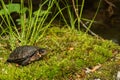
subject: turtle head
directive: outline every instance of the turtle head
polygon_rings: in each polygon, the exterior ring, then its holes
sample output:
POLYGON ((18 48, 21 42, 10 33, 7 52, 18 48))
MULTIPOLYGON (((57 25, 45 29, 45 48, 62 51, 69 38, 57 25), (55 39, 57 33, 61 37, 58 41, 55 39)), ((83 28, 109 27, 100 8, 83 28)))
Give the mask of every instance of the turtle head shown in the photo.
POLYGON ((47 54, 47 50, 44 48, 40 48, 39 50, 39 54, 42 55, 42 56, 47 54))

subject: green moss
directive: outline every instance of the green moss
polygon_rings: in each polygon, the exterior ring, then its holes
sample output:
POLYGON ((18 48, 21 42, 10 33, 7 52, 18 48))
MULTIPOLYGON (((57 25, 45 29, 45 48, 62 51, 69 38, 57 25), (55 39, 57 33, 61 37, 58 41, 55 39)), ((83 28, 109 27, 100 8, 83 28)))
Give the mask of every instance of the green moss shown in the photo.
MULTIPOLYGON (((88 67, 93 67, 99 63, 106 66, 106 62, 111 63, 111 61, 111 59, 116 55, 112 52, 115 50, 120 50, 119 46, 118 46, 110 41, 103 40, 96 38, 93 37, 82 32, 75 30, 71 30, 64 28, 60 28, 57 27, 53 28, 49 28, 45 36, 41 39, 40 39, 38 43, 36 43, 37 46, 44 47, 48 48, 48 54, 43 60, 39 61, 37 61, 27 66, 23 67, 22 66, 16 67, 15 64, 4 64, 5 60, 6 60, 8 55, 9 55, 10 51, 7 49, 2 48, 1 47, 1 52, 4 49, 4 53, 2 53, 0 54, 3 59, 4 60, 0 60, 0 79, 3 80, 50 80, 54 79, 56 80, 61 79, 61 80, 65 79, 69 79, 71 78, 75 79, 76 78, 76 74, 74 73, 78 73, 80 72, 84 69, 88 67)), ((103 79, 105 79, 105 75, 99 74, 100 73, 96 71, 93 75, 92 72, 89 76, 89 73, 86 77, 86 80, 90 78, 92 79, 95 77, 103 77, 103 79)), ((103 69, 101 73, 105 73, 107 77, 114 77, 110 75, 109 76, 109 71, 107 71, 103 69)), ((109 69, 109 66, 106 67, 109 69)), ((112 62, 113 63, 115 63, 115 61, 112 62)))

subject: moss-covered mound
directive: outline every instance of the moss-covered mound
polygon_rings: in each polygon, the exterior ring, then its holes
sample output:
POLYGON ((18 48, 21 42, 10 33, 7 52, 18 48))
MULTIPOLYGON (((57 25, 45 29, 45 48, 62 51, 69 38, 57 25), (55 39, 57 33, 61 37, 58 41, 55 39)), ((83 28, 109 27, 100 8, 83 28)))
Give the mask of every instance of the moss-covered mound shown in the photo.
POLYGON ((73 31, 65 28, 61 28, 55 27, 53 28, 49 28, 45 35, 36 45, 40 47, 46 47, 48 50, 48 54, 43 60, 37 61, 29 65, 24 67, 20 66, 18 67, 14 64, 5 64, 5 62, 10 52, 9 50, 3 47, 3 49, 1 46, 0 58, 0 79, 3 80, 54 80, 76 80, 84 79, 87 80, 92 80, 96 78, 100 78, 102 80, 114 80, 117 72, 116 67, 117 66, 120 64, 118 61, 120 57, 119 55, 120 47, 112 42, 113 41, 108 41, 103 39, 99 39, 89 35, 85 34, 84 33, 80 31, 74 30, 73 31), (92 69, 93 68, 97 65, 99 65, 100 63, 101 67, 92 72, 88 73, 84 73, 86 72, 86 68, 92 69))

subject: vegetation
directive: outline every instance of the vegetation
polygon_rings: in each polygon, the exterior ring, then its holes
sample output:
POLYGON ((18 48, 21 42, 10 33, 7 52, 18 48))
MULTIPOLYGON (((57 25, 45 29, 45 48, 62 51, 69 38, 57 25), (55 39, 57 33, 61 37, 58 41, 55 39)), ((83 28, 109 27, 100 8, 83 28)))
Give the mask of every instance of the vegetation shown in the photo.
POLYGON ((9 34, 9 40, 8 40, 10 47, 13 50, 17 44, 18 46, 22 45, 27 45, 25 44, 31 45, 36 43, 44 34, 46 30, 50 25, 50 24, 52 21, 52 20, 47 24, 45 24, 45 22, 48 16, 53 5, 53 1, 46 0, 40 7, 38 10, 33 13, 32 10, 32 5, 31 1, 29 4, 29 8, 24 7, 24 4, 22 0, 21 1, 21 5, 19 4, 11 4, 11 3, 5 6, 4 2, 2 1, 1 1, 3 8, 1 11, 1 17, 3 22, 7 27, 8 28, 4 30, 4 26, 1 26, 2 31, 3 29, 4 34, 9 34), (19 29, 18 27, 15 23, 10 14, 11 13, 13 12, 15 12, 19 13, 20 19, 18 19, 18 24, 20 24, 19 29), (48 4, 47 9, 45 10, 43 10, 43 6, 46 4, 48 4), (26 14, 27 10, 29 14, 29 15, 26 14), (16 7, 15 9, 13 8, 16 7), (29 17, 26 17, 27 16, 29 17))
MULTIPOLYGON (((0 47, 0 79, 3 80, 53 80, 51 79, 58 80, 79 79, 83 79, 87 80, 92 79, 99 78, 103 80, 114 80, 117 72, 116 67, 118 67, 120 63, 119 62, 120 55, 118 54, 120 50, 120 47, 116 44, 111 41, 105 40, 97 36, 97 35, 90 31, 91 24, 94 22, 94 18, 91 20, 86 19, 82 18, 82 12, 84 5, 84 0, 82 0, 81 10, 74 15, 74 13, 72 13, 71 7, 67 2, 67 0, 65 0, 65 7, 61 8, 59 4, 59 1, 55 0, 45 0, 40 6, 38 10, 33 12, 32 6, 32 2, 30 0, 28 8, 23 5, 24 4, 23 0, 21 0, 21 4, 15 4, 11 3, 7 5, 5 4, 3 0, 1 0, 2 8, 0 11, 0 16, 2 20, 0 26, 2 32, 0 34, 0 47), (23 66, 16 66, 16 64, 12 64, 6 63, 5 62, 8 57, 10 52, 17 46, 21 46, 24 45, 33 45, 41 47, 44 47, 48 49, 48 55, 44 57, 42 61, 37 61, 27 66, 21 67, 23 66), (51 22, 60 14, 62 17, 63 22, 64 20, 65 26, 60 25, 62 26, 59 27, 55 25, 51 22), (15 23, 11 16, 12 12, 16 12, 20 15, 19 16, 18 22, 19 26, 15 23), (53 14, 51 11, 54 5, 59 10, 52 16, 51 20, 47 20, 49 15, 52 13, 53 14), (69 16, 69 20, 68 22, 63 12, 62 11, 66 8, 69 16), (94 70, 88 73, 87 72, 86 68, 93 70, 96 65, 103 65, 99 68, 94 70), (83 24, 82 20, 86 20, 90 22, 90 24, 88 28, 83 24), (80 24, 87 29, 85 34, 81 29, 80 24), (95 36, 93 36, 87 34, 87 32, 89 32, 95 36), (48 5, 46 9, 42 8, 46 5, 48 5), (78 27, 78 29, 75 28, 76 24, 78 27), (16 6, 14 10, 13 7, 16 6), (110 69, 110 71, 107 70, 110 69), (29 14, 26 13, 28 12, 29 14)), ((73 10, 74 10, 80 7, 75 5, 73 10)), ((76 2, 72 2, 77 4, 77 1, 76 2)))

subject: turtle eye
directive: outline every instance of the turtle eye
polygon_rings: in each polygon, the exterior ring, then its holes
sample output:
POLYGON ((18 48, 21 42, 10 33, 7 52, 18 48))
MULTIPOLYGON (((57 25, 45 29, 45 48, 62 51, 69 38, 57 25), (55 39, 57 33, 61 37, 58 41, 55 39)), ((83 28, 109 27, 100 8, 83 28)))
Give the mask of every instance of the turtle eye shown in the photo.
POLYGON ((39 53, 43 55, 47 54, 46 53, 46 49, 45 48, 41 48, 40 50, 39 48, 39 53))

